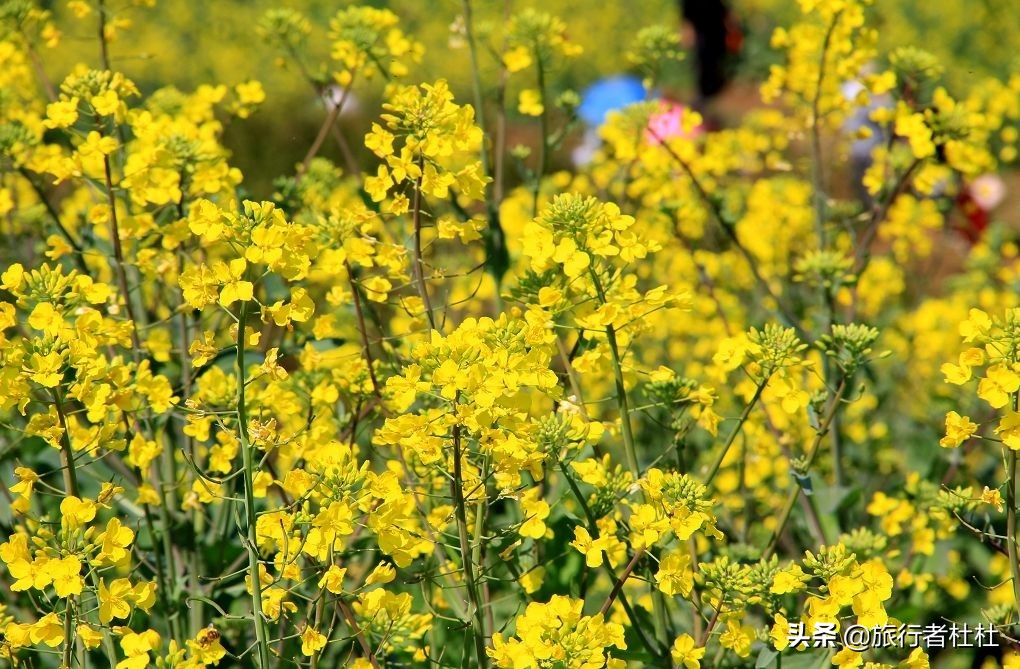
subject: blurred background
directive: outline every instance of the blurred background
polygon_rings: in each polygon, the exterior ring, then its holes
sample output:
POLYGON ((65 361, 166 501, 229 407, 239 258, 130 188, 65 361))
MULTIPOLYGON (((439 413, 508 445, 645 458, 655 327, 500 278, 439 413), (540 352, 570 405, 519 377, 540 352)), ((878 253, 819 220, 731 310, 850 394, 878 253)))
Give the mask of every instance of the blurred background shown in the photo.
MULTIPOLYGON (((186 91, 215 81, 232 85, 254 79, 262 82, 267 100, 254 115, 226 129, 225 142, 245 176, 245 189, 259 197, 267 196, 277 175, 292 174, 322 124, 323 109, 307 79, 257 29, 267 10, 287 6, 306 14, 313 28, 302 47, 313 63, 329 62, 328 20, 340 9, 355 3, 320 0, 158 0, 135 0, 126 8, 119 2, 112 26, 111 60, 113 68, 125 72, 146 93, 168 83, 186 91)), ((639 29, 654 24, 676 26, 688 56, 662 73, 662 96, 699 107, 698 39, 714 31, 713 0, 688 0, 685 10, 679 0, 634 0, 611 2, 584 0, 476 0, 472 4, 482 57, 482 81, 498 82, 498 30, 507 15, 532 6, 563 18, 571 40, 584 47, 584 56, 570 60, 569 67, 549 74, 550 89, 583 91, 601 78, 630 72, 625 55, 639 29)), ((1020 46, 1020 13, 1015 0, 875 0, 879 46, 917 45, 949 65, 944 77, 956 95, 963 95, 971 84, 985 76, 1006 77, 1017 69, 1020 46)), ((776 58, 768 43, 775 27, 790 24, 800 12, 796 0, 727 0, 724 32, 715 35, 724 41, 724 84, 704 107, 714 125, 734 125, 748 109, 760 104, 757 87, 776 58)), ((356 4, 390 8, 400 17, 402 29, 425 46, 424 57, 405 78, 409 83, 448 78, 459 100, 473 100, 467 49, 460 35, 462 0, 376 0, 356 4)), ((58 83, 76 62, 98 63, 93 22, 74 19, 75 2, 47 2, 63 35, 61 47, 43 54, 46 73, 58 83)), ((378 112, 384 81, 359 84, 356 99, 347 103, 340 123, 359 162, 371 166, 359 139, 378 112)), ((538 119, 517 113, 517 81, 512 79, 507 93, 508 145, 535 145, 538 119)), ((551 162, 552 168, 570 166, 570 151, 582 140, 583 128, 578 128, 551 162)), ((327 143, 321 154, 343 164, 335 146, 327 143)), ((1020 189, 1007 174, 1011 195, 1020 189)))

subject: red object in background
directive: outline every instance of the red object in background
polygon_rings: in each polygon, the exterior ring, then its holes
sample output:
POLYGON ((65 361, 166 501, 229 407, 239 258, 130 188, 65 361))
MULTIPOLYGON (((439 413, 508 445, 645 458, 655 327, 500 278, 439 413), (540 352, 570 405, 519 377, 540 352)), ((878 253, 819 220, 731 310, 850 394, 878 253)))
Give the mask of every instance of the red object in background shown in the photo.
POLYGON ((728 54, 734 57, 739 56, 743 50, 744 38, 742 27, 735 17, 732 12, 728 12, 725 19, 726 33, 726 37, 725 42, 728 54))
POLYGON ((979 241, 990 223, 990 213, 979 205, 968 189, 963 189, 956 199, 956 205, 964 215, 965 224, 957 228, 962 235, 966 238, 971 245, 975 244, 979 241))

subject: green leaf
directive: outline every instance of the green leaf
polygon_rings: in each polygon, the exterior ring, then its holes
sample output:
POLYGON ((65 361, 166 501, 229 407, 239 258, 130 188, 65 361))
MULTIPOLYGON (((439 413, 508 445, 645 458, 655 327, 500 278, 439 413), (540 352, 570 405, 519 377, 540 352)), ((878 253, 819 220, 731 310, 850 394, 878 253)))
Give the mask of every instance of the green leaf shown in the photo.
POLYGON ((758 656, 754 665, 755 669, 763 669, 772 666, 779 654, 779 652, 768 646, 764 646, 758 656))

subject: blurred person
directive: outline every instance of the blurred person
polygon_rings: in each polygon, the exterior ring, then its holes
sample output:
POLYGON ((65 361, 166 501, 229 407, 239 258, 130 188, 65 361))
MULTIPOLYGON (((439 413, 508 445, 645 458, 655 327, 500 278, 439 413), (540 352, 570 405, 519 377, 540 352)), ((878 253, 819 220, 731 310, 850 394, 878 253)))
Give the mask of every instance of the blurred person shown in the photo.
MULTIPOLYGON (((856 106, 844 121, 842 130, 851 140, 849 149, 850 157, 851 177, 856 196, 869 208, 876 204, 863 183, 865 174, 872 163, 872 154, 875 149, 889 141, 883 130, 872 118, 877 110, 895 110, 895 103, 892 96, 887 94, 871 95, 867 105, 856 106)), ((1004 200, 1006 192, 1005 182, 996 174, 983 174, 971 179, 958 180, 958 191, 953 200, 953 206, 962 216, 962 220, 950 226, 972 246, 980 241, 991 221, 991 214, 1004 200)), ((842 95, 849 101, 853 101, 867 89, 862 80, 856 79, 842 83, 842 95)), ((951 187, 950 183, 940 182, 932 196, 945 196, 951 187)), ((875 72, 875 64, 869 64, 862 71, 862 76, 875 72)), ((944 162, 943 149, 940 145, 938 156, 944 162)))
MULTIPOLYGON (((872 154, 875 149, 886 141, 882 129, 872 118, 873 113, 881 109, 891 110, 895 107, 892 97, 888 94, 870 96, 868 105, 854 106, 852 111, 843 122, 842 130, 851 140, 849 151, 850 155, 851 176, 856 196, 869 207, 872 203, 872 198, 863 184, 865 173, 872 163, 872 154)), ((861 79, 854 79, 842 83, 841 91, 845 99, 852 102, 868 90, 861 79)), ((866 75, 874 71, 873 65, 865 67, 861 74, 866 75)))
POLYGON ((726 3, 721 0, 680 0, 680 6, 685 32, 685 45, 694 49, 697 85, 697 96, 693 106, 703 114, 707 104, 725 88, 732 78, 732 61, 742 48, 743 36, 738 23, 726 3))

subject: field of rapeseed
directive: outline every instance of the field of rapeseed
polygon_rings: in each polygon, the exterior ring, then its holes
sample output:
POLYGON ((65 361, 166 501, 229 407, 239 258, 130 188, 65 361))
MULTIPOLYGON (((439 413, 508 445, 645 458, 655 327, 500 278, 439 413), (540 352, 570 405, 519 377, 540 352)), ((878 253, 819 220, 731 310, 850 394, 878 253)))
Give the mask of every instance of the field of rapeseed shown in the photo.
POLYGON ((1020 449, 1020 223, 1013 207, 1020 120, 1020 12, 1007 1, 818 0, 733 2, 726 35, 731 57, 740 51, 736 104, 691 94, 707 57, 671 2, 605 3, 458 0, 366 3, 156 0, 0 0, 0 667, 197 669, 211 667, 597 669, 730 667, 1020 669, 1020 540, 1017 460, 1020 449), (640 94, 590 114, 596 79, 626 71, 640 94))

